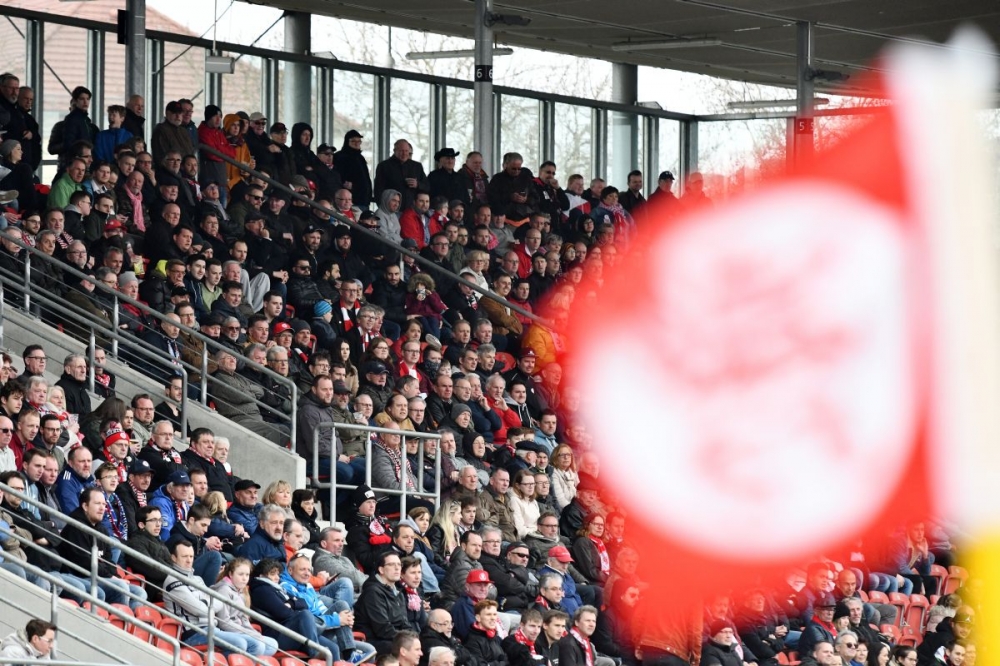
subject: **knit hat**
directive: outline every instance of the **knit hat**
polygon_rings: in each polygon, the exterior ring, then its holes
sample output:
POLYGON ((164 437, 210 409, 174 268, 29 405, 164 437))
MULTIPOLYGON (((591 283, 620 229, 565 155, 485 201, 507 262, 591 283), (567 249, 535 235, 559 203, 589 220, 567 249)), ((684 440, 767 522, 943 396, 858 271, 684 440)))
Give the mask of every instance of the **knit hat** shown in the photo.
POLYGON ((0 157, 5 158, 9 157, 15 148, 20 145, 20 141, 12 139, 8 139, 0 143, 0 157))
POLYGON ((295 318, 297 319, 291 319, 290 323, 292 330, 296 333, 303 331, 311 331, 311 327, 309 323, 303 320, 295 318))
POLYGON ((735 631, 735 629, 730 621, 726 619, 717 619, 709 624, 709 636, 713 637, 725 629, 731 629, 735 631))
POLYGON ((129 443, 130 439, 129 435, 122 428, 120 424, 116 422, 112 422, 107 430, 104 432, 103 437, 104 446, 108 447, 120 441, 127 443, 129 443))
POLYGON ((318 317, 324 316, 332 311, 332 307, 330 303, 326 300, 322 300, 316 302, 314 306, 314 315, 318 317))
POLYGON ((215 105, 207 105, 205 108, 205 112, 204 116, 206 120, 222 114, 221 108, 215 105))
POLYGON ((376 499, 375 494, 370 487, 364 484, 362 484, 350 493, 350 500, 352 505, 357 508, 366 501, 376 499))
POLYGON ((843 617, 848 617, 850 614, 849 608, 844 601, 841 601, 836 604, 833 618, 834 621, 843 617))
POLYGON ((471 413, 470 407, 464 404, 460 403, 456 403, 452 408, 451 412, 451 416, 452 420, 456 420, 462 413, 471 413))

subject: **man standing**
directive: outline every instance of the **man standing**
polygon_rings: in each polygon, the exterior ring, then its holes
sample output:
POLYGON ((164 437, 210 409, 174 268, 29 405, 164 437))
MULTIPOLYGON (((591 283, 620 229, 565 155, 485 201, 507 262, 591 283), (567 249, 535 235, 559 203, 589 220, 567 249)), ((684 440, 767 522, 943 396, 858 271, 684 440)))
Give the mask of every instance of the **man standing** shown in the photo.
POLYGON ((430 196, 425 192, 419 192, 414 195, 412 204, 408 206, 400 217, 401 234, 404 239, 410 239, 414 241, 418 249, 423 249, 431 243, 431 238, 436 234, 442 232, 440 225, 434 221, 430 214, 430 196))
POLYGON ((135 137, 144 138, 144 99, 141 95, 133 94, 129 98, 125 105, 126 109, 125 119, 122 126, 126 130, 130 132, 135 137))
POLYGON ((560 666, 593 666, 599 662, 599 657, 590 639, 596 628, 598 611, 594 606, 585 605, 576 610, 573 615, 574 624, 567 634, 559 640, 559 652, 560 666))
POLYGON ((401 208, 405 209, 411 207, 418 191, 429 192, 430 184, 421 163, 411 160, 413 150, 411 144, 406 139, 399 139, 394 143, 393 155, 377 165, 374 186, 374 198, 377 202, 387 188, 399 191, 402 196, 401 208))
POLYGON ((182 126, 184 109, 182 104, 176 101, 172 101, 165 106, 165 119, 154 128, 150 141, 151 150, 155 164, 161 164, 168 153, 175 151, 182 156, 195 153, 191 140, 191 135, 187 128, 182 126))
POLYGON ((628 175, 628 189, 624 192, 620 193, 619 202, 625 210, 634 215, 646 202, 645 198, 642 193, 643 183, 643 175, 641 171, 637 170, 633 170, 628 175))

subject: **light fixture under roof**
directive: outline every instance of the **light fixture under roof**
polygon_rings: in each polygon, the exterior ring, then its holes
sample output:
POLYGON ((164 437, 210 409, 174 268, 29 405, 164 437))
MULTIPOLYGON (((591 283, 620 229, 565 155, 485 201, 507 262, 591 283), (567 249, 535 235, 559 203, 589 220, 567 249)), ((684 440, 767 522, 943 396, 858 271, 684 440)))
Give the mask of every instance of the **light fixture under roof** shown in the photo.
MULTIPOLYGON (((476 53, 474 49, 466 49, 464 50, 448 50, 424 52, 410 52, 406 54, 406 59, 411 60, 443 59, 475 57, 476 53)), ((508 47, 499 47, 493 49, 492 54, 495 56, 504 56, 513 54, 513 49, 508 47)))
POLYGON ((616 43, 611 45, 611 50, 619 52, 691 48, 710 47, 720 46, 724 43, 719 38, 678 38, 664 40, 637 42, 624 42, 616 43))
MULTIPOLYGON (((731 110, 762 110, 777 108, 793 107, 797 106, 797 99, 791 99, 760 100, 756 101, 735 101, 727 103, 727 108, 731 110)), ((824 106, 830 104, 830 98, 818 97, 813 99, 813 106, 824 106)))

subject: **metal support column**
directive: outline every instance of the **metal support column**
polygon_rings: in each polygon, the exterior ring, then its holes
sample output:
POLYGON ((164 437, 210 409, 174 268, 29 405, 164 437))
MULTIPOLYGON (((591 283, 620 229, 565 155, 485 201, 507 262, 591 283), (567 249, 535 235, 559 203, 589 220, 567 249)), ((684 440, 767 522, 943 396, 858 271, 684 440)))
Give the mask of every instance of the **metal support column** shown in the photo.
MULTIPOLYGON (((288 61, 285 64, 282 86, 284 94, 283 117, 311 123, 312 94, 311 90, 312 78, 311 65, 307 63, 288 61)), ((296 12, 286 12, 284 19, 284 50, 299 55, 308 55, 311 49, 311 14, 296 12)))
MULTIPOLYGON (((268 120, 268 127, 279 119, 279 70, 280 60, 273 58, 262 58, 262 78, 260 110, 268 120)), ((291 64, 286 62, 286 67, 291 64)))
POLYGON ((334 134, 334 70, 330 67, 323 66, 317 68, 317 106, 318 116, 315 128, 317 133, 316 145, 327 143, 331 145, 336 145, 334 134))
POLYGON ((656 188, 658 175, 661 170, 659 166, 659 118, 652 116, 643 116, 643 162, 641 166, 643 173, 644 194, 651 192, 656 188))
POLYGON ((698 170, 698 121, 689 120, 680 122, 680 173, 675 175, 679 181, 676 194, 680 195, 683 191, 683 186, 687 176, 691 173, 698 170))
POLYGON ((555 161, 555 102, 544 100, 539 102, 539 148, 540 160, 544 161, 548 160, 555 161))
POLYGON ((608 141, 607 132, 607 124, 608 120, 607 111, 603 109, 593 108, 591 122, 591 153, 592 177, 607 178, 607 160, 608 156, 607 145, 608 141))
MULTIPOLYGON (((223 92, 223 75, 219 73, 212 73, 206 72, 204 85, 205 91, 205 104, 210 105, 222 106, 223 92)), ((212 55, 218 56, 222 54, 220 50, 208 51, 212 55)))
MULTIPOLYGON (((127 35, 125 49, 126 58, 125 71, 125 100, 134 94, 144 95, 146 98, 145 117, 158 119, 164 108, 151 107, 147 86, 146 0, 126 0, 127 20, 127 35)), ((157 71, 155 66, 152 71, 157 71)), ((151 132, 151 127, 146 130, 151 132)))
MULTIPOLYGON (((612 130, 611 142, 612 150, 612 160, 608 181, 622 188, 626 187, 627 175, 632 169, 637 168, 638 144, 638 116, 629 113, 611 112, 612 130)), ((635 106, 638 96, 638 66, 629 64, 613 63, 612 76, 612 102, 635 106)))
POLYGON ((500 122, 494 118, 493 81, 493 30, 487 23, 492 13, 493 5, 492 0, 476 0, 475 5, 474 33, 476 57, 474 63, 474 148, 482 153, 484 168, 489 169, 496 166, 496 157, 494 153, 494 126, 500 122))
POLYGON ((374 117, 375 127, 375 136, 373 140, 373 153, 376 163, 391 155, 391 140, 390 135, 391 127, 390 114, 391 110, 390 91, 391 81, 389 77, 383 76, 375 76, 375 113, 374 117))
POLYGON ((490 137, 492 148, 492 163, 485 161, 485 151, 484 154, 484 169, 487 169, 488 173, 496 173, 501 169, 502 163, 502 157, 504 153, 503 144, 504 138, 502 134, 502 95, 498 93, 493 93, 492 100, 493 128, 490 137))
MULTIPOLYGON (((431 84, 430 89, 430 110, 431 114, 430 139, 430 148, 434 151, 447 146, 447 98, 446 87, 442 84, 431 84)), ((459 158, 458 164, 463 163, 459 158)))
POLYGON ((814 133, 813 129, 814 117, 814 85, 812 77, 813 61, 812 24, 808 22, 797 22, 797 29, 797 115, 795 129, 795 141, 794 150, 796 162, 800 162, 812 156, 814 147, 814 133))
POLYGON ((97 124, 103 127, 105 118, 104 72, 105 68, 105 32, 97 30, 87 30, 86 57, 86 84, 92 93, 90 111, 91 118, 97 124))
POLYGON ((145 116, 148 120, 146 132, 151 132, 152 128, 163 118, 166 104, 164 88, 166 71, 164 71, 165 59, 165 46, 163 41, 151 39, 147 41, 147 60, 151 74, 146 80, 147 84, 145 95, 145 116))
POLYGON ((40 118, 42 114, 44 89, 44 23, 36 20, 27 20, 25 38, 25 77, 21 84, 31 87, 35 93, 34 108, 34 115, 40 118))

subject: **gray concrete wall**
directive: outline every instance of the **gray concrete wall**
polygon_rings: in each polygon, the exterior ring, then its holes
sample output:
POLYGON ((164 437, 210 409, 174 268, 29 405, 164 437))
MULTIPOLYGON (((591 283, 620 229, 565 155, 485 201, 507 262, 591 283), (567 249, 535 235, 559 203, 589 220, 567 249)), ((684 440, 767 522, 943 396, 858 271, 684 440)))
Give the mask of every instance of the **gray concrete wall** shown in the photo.
MULTIPOLYGON (((291 452, 280 447, 193 401, 189 401, 188 419, 191 427, 208 427, 218 436, 227 437, 231 443, 230 463, 238 476, 252 479, 264 486, 280 478, 289 481, 295 489, 306 486, 305 460, 291 452)), ((62 373, 62 360, 71 353, 86 353, 86 345, 22 312, 6 306, 3 321, 2 347, 15 352, 17 369, 24 369, 20 357, 24 348, 32 343, 44 345, 48 359, 46 372, 54 382, 62 373)), ((108 354, 108 368, 117 377, 116 394, 127 402, 136 394, 147 393, 154 397, 154 402, 159 402, 163 393, 162 386, 148 376, 112 359, 108 354)), ((178 442, 177 449, 187 449, 187 443, 178 442)), ((93 398, 95 406, 100 403, 99 399, 93 398)))

